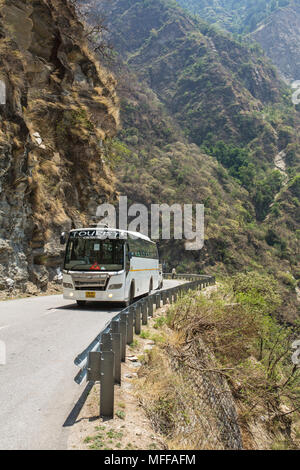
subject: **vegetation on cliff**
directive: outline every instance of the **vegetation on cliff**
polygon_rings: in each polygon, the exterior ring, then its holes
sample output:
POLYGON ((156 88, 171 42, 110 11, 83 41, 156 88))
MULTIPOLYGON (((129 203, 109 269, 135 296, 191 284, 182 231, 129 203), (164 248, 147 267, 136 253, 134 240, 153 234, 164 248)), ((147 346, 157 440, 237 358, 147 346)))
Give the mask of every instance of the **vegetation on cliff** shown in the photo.
POLYGON ((178 3, 192 13, 198 15, 210 23, 220 26, 234 33, 242 34, 254 31, 260 23, 267 20, 271 14, 282 8, 292 4, 300 4, 299 0, 218 0, 213 2, 198 0, 177 0, 178 3))
MULTIPOLYGON (((108 3, 83 1, 84 6, 89 5, 90 21, 101 11, 105 11, 111 39, 120 55, 115 67, 121 103, 122 130, 113 144, 119 190, 135 202, 152 203, 205 203, 206 244, 200 252, 186 253, 180 241, 164 242, 161 246, 162 257, 181 271, 232 272, 239 270, 260 270, 272 273, 282 280, 287 277, 299 279, 299 200, 293 187, 299 172, 300 157, 298 137, 300 117, 292 104, 290 90, 280 79, 275 69, 257 47, 240 43, 226 33, 217 30, 198 18, 193 19, 172 2, 160 0, 145 2, 115 0, 108 3)), ((290 300, 284 307, 289 319, 295 317, 297 311, 294 285, 290 285, 290 300)))
POLYGON ((139 374, 139 398, 153 424, 164 436, 168 447, 172 449, 295 449, 299 447, 299 426, 300 422, 299 407, 300 370, 293 365, 291 359, 291 343, 299 334, 299 325, 292 328, 278 322, 274 317, 280 313, 282 301, 280 284, 271 276, 255 274, 239 274, 222 284, 202 292, 190 292, 179 299, 177 303, 169 307, 155 319, 154 327, 158 328, 156 337, 143 331, 144 337, 155 337, 156 347, 144 356, 144 365, 139 374), (162 363, 164 370, 163 378, 161 374, 162 363))
POLYGON ((58 243, 60 232, 85 223, 100 202, 116 199, 112 173, 104 162, 108 155, 105 149, 105 141, 115 135, 119 121, 119 109, 114 77, 101 66, 87 47, 83 25, 79 22, 71 2, 59 0, 45 1, 0 0, 0 84, 5 91, 5 100, 0 106, 0 124, 1 186, 0 209, 1 213, 0 232, 0 288, 7 291, 14 288, 33 293, 37 287, 44 289, 57 276, 62 257, 61 249, 58 243))
POLYGON ((256 41, 281 72, 283 76, 292 81, 298 80, 300 75, 299 58, 300 16, 300 0, 218 0, 213 2, 209 1, 195 0, 177 0, 177 4, 179 4, 192 14, 197 15, 209 22, 214 27, 221 28, 234 34, 239 41, 256 41))

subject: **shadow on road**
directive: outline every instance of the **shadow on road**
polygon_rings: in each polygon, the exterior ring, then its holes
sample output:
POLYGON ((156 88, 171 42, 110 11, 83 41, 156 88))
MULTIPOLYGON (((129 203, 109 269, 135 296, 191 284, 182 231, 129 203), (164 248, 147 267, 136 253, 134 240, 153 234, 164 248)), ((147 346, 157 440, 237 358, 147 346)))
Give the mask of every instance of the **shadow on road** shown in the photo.
POLYGON ((63 425, 63 427, 68 427, 73 426, 76 421, 79 414, 88 396, 94 385, 94 382, 88 382, 80 397, 68 416, 66 420, 63 425))
MULTIPOLYGON (((76 303, 55 307, 55 310, 71 310, 84 312, 95 311, 97 311, 95 310, 107 312, 107 311, 112 312, 116 311, 116 313, 122 309, 118 304, 110 302, 92 302, 87 304, 87 305, 83 307, 79 307, 76 303)), ((47 310, 53 310, 53 308, 51 308, 47 310)))

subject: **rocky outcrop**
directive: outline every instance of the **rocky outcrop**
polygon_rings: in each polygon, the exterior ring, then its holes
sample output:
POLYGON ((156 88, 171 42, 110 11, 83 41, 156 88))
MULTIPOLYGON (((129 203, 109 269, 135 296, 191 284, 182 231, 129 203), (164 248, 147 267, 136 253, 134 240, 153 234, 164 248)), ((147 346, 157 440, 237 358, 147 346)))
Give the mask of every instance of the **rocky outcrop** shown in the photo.
POLYGON ((60 231, 86 224, 100 202, 115 200, 116 196, 113 178, 105 163, 107 155, 106 140, 114 135, 118 126, 119 114, 114 77, 98 64, 86 46, 83 26, 78 20, 71 3, 61 0, 0 0, 0 216, 0 289, 6 291, 17 289, 33 292, 34 286, 45 290, 51 281, 58 279, 62 258, 62 251, 59 245, 60 231))

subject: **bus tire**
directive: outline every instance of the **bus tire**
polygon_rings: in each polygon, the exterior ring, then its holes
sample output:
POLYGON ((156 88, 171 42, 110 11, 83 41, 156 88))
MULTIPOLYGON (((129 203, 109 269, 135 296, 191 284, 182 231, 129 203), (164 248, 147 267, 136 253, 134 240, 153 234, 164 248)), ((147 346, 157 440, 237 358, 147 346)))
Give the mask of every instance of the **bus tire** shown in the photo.
POLYGON ((80 300, 75 301, 77 302, 77 306, 80 307, 85 307, 86 305, 86 301, 80 300))
POLYGON ((132 304, 134 300, 134 296, 135 290, 134 282, 132 282, 130 288, 129 295, 129 299, 124 303, 125 307, 127 307, 132 304))

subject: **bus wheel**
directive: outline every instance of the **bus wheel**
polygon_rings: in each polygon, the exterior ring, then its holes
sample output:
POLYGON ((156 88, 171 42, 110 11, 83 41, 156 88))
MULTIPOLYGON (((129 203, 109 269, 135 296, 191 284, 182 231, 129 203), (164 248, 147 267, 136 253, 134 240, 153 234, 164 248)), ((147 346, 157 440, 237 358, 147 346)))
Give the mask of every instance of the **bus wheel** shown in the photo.
POLYGON ((86 306, 86 301, 78 300, 77 299, 77 303, 78 307, 82 307, 86 306))
POLYGON ((127 307, 133 303, 134 299, 134 284, 132 283, 130 287, 129 298, 126 302, 123 303, 124 306, 127 307))

